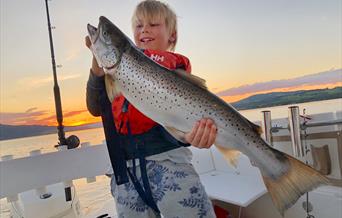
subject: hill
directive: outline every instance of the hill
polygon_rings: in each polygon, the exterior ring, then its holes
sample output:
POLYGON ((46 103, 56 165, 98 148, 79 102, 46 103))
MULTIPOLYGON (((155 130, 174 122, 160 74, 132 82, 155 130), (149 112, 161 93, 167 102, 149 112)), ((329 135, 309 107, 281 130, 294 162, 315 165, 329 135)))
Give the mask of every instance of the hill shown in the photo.
POLYGON ((269 107, 275 106, 292 104, 316 101, 333 99, 342 98, 342 87, 337 87, 332 89, 326 89, 306 90, 287 92, 275 92, 271 93, 254 95, 247 98, 231 104, 237 109, 242 110, 269 107))
MULTIPOLYGON (((4 140, 16 138, 35 136, 42 135, 57 133, 57 127, 55 126, 33 125, 6 125, 0 124, 0 140, 4 140)), ((74 131, 102 127, 102 123, 96 123, 94 124, 90 124, 78 126, 68 126, 64 127, 65 132, 74 131)))

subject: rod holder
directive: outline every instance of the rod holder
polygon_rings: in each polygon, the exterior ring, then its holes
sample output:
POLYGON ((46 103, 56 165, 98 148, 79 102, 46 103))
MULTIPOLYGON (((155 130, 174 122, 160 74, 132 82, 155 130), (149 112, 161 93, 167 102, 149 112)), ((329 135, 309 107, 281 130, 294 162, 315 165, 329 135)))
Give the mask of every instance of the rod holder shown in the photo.
POLYGON ((271 136, 272 138, 271 131, 272 126, 271 119, 271 113, 268 109, 267 111, 262 111, 263 117, 263 132, 264 132, 263 134, 265 139, 269 144, 273 146, 272 143, 272 141, 271 136))
POLYGON ((301 142, 301 133, 299 115, 299 107, 297 106, 293 106, 289 107, 289 115, 288 113, 290 130, 292 145, 293 155, 296 157, 303 157, 304 155, 304 150, 303 146, 301 142))

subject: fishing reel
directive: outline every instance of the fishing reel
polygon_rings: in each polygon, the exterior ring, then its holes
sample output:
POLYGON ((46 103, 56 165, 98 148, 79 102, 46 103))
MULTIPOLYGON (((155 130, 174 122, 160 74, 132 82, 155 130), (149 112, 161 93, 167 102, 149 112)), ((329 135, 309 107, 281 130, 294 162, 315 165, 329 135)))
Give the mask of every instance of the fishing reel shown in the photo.
POLYGON ((66 138, 64 143, 63 144, 59 143, 56 146, 55 144, 55 148, 58 148, 60 146, 67 146, 67 149, 73 149, 78 147, 80 143, 80 142, 79 138, 75 135, 70 135, 70 136, 66 138))
POLYGON ((80 142, 79 138, 75 135, 70 135, 70 136, 66 138, 67 145, 68 149, 73 149, 79 146, 80 142))

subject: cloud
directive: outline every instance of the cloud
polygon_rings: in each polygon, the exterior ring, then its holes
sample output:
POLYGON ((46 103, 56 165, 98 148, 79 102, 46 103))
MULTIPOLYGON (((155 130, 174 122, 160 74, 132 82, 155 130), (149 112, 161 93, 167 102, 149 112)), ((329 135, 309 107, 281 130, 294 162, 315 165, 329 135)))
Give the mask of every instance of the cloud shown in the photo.
POLYGON ((290 79, 276 80, 248 85, 244 85, 239 87, 232 88, 216 93, 217 95, 222 96, 227 96, 242 95, 248 93, 260 92, 265 91, 276 89, 303 86, 321 85, 334 83, 342 81, 342 69, 338 69, 336 70, 332 69, 332 70, 327 71, 308 75, 290 79))
POLYGON ((43 110, 37 111, 33 111, 37 109, 38 108, 31 108, 27 110, 25 111, 27 112, 10 113, 12 112, 1 112, 0 115, 0 123, 3 124, 16 125, 20 125, 37 124, 37 121, 40 117, 45 116, 49 113, 48 112, 43 110))
MULTIPOLYGON (((55 114, 45 117, 42 117, 44 118, 38 117, 38 118, 34 120, 35 124, 42 125, 52 125, 57 123, 57 119, 55 114)), ((31 122, 27 124, 31 125, 33 123, 31 122)))
POLYGON ((25 111, 25 113, 27 113, 34 112, 32 111, 39 109, 36 107, 32 107, 34 108, 30 108, 25 111))
POLYGON ((81 114, 89 111, 85 110, 79 110, 77 111, 71 111, 64 114, 63 117, 69 117, 81 114))
MULTIPOLYGON (((54 125, 58 122, 56 120, 56 116, 53 112, 42 110, 38 110, 38 108, 37 107, 33 107, 28 109, 24 112, 13 113, 9 112, 1 112, 0 115, 0 124, 17 125, 54 125)), ((77 111, 72 111, 64 112, 63 117, 64 118, 70 118, 77 115, 87 112, 87 110, 75 110, 77 111)))
POLYGON ((79 57, 81 52, 83 51, 79 48, 76 48, 68 50, 67 55, 66 53, 65 61, 72 61, 79 57))
MULTIPOLYGON (((29 77, 31 78, 24 78, 18 82, 21 84, 25 84, 25 86, 27 86, 31 88, 35 88, 43 86, 52 84, 53 82, 53 77, 52 75, 44 78, 38 77, 40 78, 29 77)), ((62 81, 74 79, 78 78, 82 75, 78 74, 73 74, 69 75, 58 75, 58 81, 62 81)))

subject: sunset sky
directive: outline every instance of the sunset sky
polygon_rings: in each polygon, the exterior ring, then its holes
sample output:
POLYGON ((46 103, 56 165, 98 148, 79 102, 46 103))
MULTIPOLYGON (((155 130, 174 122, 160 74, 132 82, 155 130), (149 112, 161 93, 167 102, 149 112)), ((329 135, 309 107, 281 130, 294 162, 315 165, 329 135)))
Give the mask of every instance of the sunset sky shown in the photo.
MULTIPOLYGON (((252 94, 274 91, 332 87, 340 85, 342 81, 341 4, 341 0, 260 0, 256 1, 252 0, 172 0, 167 2, 178 16, 179 37, 176 51, 190 58, 194 74, 205 79, 210 90, 231 102, 252 94), (319 75, 316 83, 307 83, 299 78, 315 74, 319 75), (333 72, 337 79, 329 80, 328 73, 333 72), (223 94, 236 89, 241 90, 232 94, 223 94), (271 86, 276 82, 282 81, 281 86, 271 86), (257 84, 267 88, 259 90, 257 84), (303 83, 290 83, 295 80, 303 83)), ((0 123, 17 125, 30 124, 55 125, 55 117, 52 72, 45 6, 45 0, 0 0, 0 7, 0 93, 0 123)), ((57 69, 61 93, 65 125, 77 125, 98 121, 87 112, 85 101, 85 90, 91 62, 91 54, 84 44, 84 38, 87 34, 86 23, 97 25, 99 16, 103 15, 110 19, 131 38, 132 34, 130 19, 135 6, 139 1, 133 0, 126 1, 106 0, 54 0, 49 2, 52 25, 57 27, 53 32, 56 62, 63 67, 57 69)))

